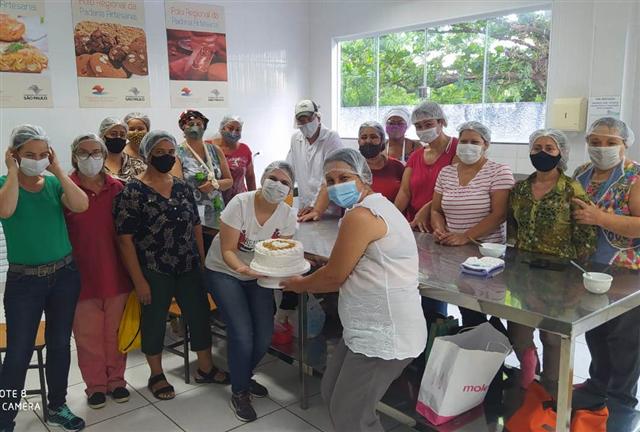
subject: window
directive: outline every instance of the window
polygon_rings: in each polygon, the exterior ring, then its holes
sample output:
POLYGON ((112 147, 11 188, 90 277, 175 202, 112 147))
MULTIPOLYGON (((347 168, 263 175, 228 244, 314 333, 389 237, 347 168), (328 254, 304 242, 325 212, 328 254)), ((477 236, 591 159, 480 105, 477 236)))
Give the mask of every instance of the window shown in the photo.
MULTIPOLYGON (((514 14, 417 30, 382 34, 367 38, 339 42, 340 105, 338 115, 338 130, 342 137, 357 137, 357 127, 364 121, 374 119, 382 121, 385 114, 391 107, 404 106, 410 110, 425 98, 440 103, 449 119, 448 134, 456 134, 455 127, 464 121, 473 120, 481 121, 491 128, 494 142, 527 142, 530 132, 544 126, 551 16, 551 11, 546 10, 514 14)), ((415 134, 412 127, 409 133, 415 134)))

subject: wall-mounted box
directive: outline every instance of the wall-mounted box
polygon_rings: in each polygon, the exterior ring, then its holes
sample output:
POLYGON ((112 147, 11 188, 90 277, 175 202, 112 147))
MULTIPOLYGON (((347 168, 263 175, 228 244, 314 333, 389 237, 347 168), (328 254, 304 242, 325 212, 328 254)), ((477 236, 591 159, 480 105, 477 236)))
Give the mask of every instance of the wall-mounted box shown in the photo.
POLYGON ((566 131, 578 132, 585 130, 587 109, 587 98, 561 98, 553 101, 550 112, 550 117, 548 121, 549 127, 566 131))

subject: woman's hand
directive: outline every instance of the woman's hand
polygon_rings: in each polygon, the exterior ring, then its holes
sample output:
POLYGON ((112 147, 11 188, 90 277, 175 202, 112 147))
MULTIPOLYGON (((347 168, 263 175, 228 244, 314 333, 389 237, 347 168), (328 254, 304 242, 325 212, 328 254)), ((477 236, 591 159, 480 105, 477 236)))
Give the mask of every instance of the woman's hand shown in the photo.
POLYGON ((573 198, 572 201, 578 208, 573 213, 574 217, 579 224, 590 225, 602 226, 602 218, 607 214, 592 203, 586 203, 578 198, 573 198))
POLYGON ((463 233, 448 233, 447 237, 442 240, 441 243, 448 246, 461 246, 466 244, 470 242, 469 238, 463 233))
POLYGON ((321 267, 327 264, 328 260, 328 258, 315 255, 306 255, 305 258, 306 259, 312 264, 312 266, 316 268, 321 267))
POLYGON ((207 194, 214 191, 216 189, 212 182, 208 180, 198 186, 198 190, 203 193, 207 194))
POLYGON ((265 278, 266 276, 257 272, 256 272, 246 265, 243 265, 236 269, 236 272, 249 277, 257 279, 261 278, 265 278))
POLYGON ((446 239, 448 237, 452 234, 451 233, 443 229, 439 229, 438 228, 434 229, 433 234, 437 243, 443 243, 446 239))
POLYGON ((428 209, 423 208, 417 212, 413 220, 410 224, 411 228, 415 230, 417 228, 418 231, 425 233, 429 233, 430 218, 431 220, 430 214, 432 212, 428 209))
POLYGON ((304 278, 303 276, 294 276, 294 277, 286 279, 280 282, 280 286, 282 287, 284 291, 288 291, 298 293, 302 293, 306 291, 305 287, 303 282, 304 278))
POLYGON ((307 207, 300 209, 298 213, 298 217, 300 218, 306 215, 314 210, 314 208, 310 206, 308 207, 307 207))
POLYGON ((135 291, 139 301, 142 305, 146 305, 151 304, 151 290, 148 282, 145 280, 138 282, 135 286, 135 291))
POLYGON ((8 149, 5 154, 5 163, 7 167, 9 173, 17 172, 19 168, 19 166, 16 159, 15 158, 11 149, 8 149))
POLYGON ((58 158, 53 148, 49 146, 49 154, 50 152, 49 159, 50 163, 48 167, 47 166, 47 170, 57 177, 64 174, 60 165, 59 162, 58 158))
POLYGON ((313 209, 312 210, 298 217, 298 222, 318 221, 320 219, 321 215, 317 210, 313 209))

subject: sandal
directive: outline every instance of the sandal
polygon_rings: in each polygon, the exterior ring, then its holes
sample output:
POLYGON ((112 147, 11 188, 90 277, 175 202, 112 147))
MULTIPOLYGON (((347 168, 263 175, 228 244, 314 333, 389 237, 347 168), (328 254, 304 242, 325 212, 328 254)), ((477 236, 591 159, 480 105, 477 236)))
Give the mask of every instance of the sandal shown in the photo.
POLYGON ((198 368, 194 378, 197 383, 212 383, 217 384, 226 385, 230 383, 230 377, 228 373, 219 369, 213 365, 209 373, 206 373, 199 369, 198 368), (216 378, 217 373, 223 373, 225 377, 221 380, 216 378))
POLYGON ((151 376, 148 381, 148 388, 156 399, 161 400, 170 400, 175 398, 175 390, 173 386, 169 385, 164 374, 165 373, 161 373, 154 376, 151 376), (153 390, 153 386, 162 381, 167 382, 166 386, 153 390), (170 396, 162 396, 168 393, 174 393, 170 396))

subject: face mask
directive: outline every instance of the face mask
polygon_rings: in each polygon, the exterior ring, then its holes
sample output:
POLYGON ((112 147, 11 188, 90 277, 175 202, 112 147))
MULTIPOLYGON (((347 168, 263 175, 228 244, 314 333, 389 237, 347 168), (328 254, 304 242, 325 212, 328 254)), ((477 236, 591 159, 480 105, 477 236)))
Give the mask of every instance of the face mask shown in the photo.
POLYGON ((222 131, 221 134, 225 141, 234 144, 240 140, 242 134, 234 132, 222 131))
POLYGON ((142 131, 130 131, 132 132, 128 132, 127 137, 129 141, 130 144, 136 147, 140 146, 141 141, 146 134, 146 132, 142 131))
POLYGON ((104 158, 94 159, 92 156, 84 160, 79 159, 77 162, 78 166, 78 170, 84 175, 88 177, 93 177, 100 173, 103 167, 104 162, 104 158))
POLYGON ((318 128, 319 124, 319 122, 318 118, 315 118, 306 124, 298 126, 299 129, 302 133, 307 139, 312 137, 316 132, 318 128))
POLYGON ((619 146, 611 147, 599 147, 589 146, 588 151, 590 158, 595 167, 601 170, 607 170, 612 168, 616 165, 620 163, 621 159, 619 146))
POLYGON ((360 146, 359 145, 359 150, 362 155, 367 159, 370 159, 376 157, 382 150, 382 145, 380 144, 374 144, 368 143, 360 146))
POLYGON ((175 156, 167 154, 160 156, 151 156, 150 164, 157 170, 162 173, 167 173, 171 170, 174 165, 176 160, 175 156))
POLYGON ((50 164, 50 162, 48 158, 37 160, 30 159, 26 158, 22 158, 20 162, 20 171, 25 175, 30 177, 42 175, 50 164))
POLYGON ((387 133, 390 138, 399 138, 404 137, 404 135, 407 129, 407 125, 386 125, 385 129, 387 133))
POLYGON ((327 188, 329 199, 337 205, 343 208, 350 208, 358 202, 362 194, 357 189, 355 180, 337 184, 327 188))
POLYGON ((113 154, 117 154, 121 153, 126 145, 126 140, 123 138, 107 138, 109 137, 105 138, 105 144, 109 152, 113 154))
POLYGON ((266 179, 262 185, 261 193, 264 199, 268 202, 272 204, 278 204, 283 201, 289 193, 290 188, 287 186, 277 181, 270 179, 266 179))
POLYGON ((192 126, 185 129, 185 134, 187 138, 194 139, 194 140, 202 138, 204 134, 204 130, 202 127, 198 126, 192 126))
POLYGON ((482 145, 479 145, 467 143, 459 143, 457 147, 456 155, 460 158, 461 162, 467 165, 471 165, 479 161, 485 151, 482 145))
POLYGON ((432 128, 420 131, 416 131, 417 134, 421 142, 425 144, 429 144, 437 139, 439 135, 437 127, 433 127, 435 128, 432 128))
POLYGON ((561 159, 561 153, 556 156, 551 155, 541 150, 540 152, 530 155, 530 159, 535 169, 542 172, 547 172, 557 167, 561 159))

